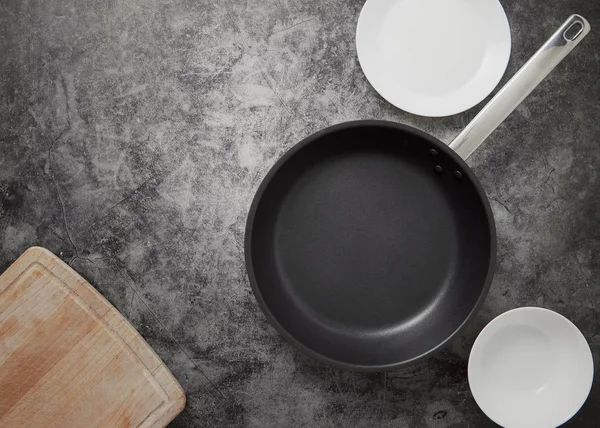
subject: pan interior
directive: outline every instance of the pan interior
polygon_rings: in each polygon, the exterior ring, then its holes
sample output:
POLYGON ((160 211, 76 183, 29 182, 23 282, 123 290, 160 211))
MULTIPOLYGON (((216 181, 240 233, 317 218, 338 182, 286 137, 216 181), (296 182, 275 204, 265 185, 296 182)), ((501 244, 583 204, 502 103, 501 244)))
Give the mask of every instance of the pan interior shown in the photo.
POLYGON ((250 241, 252 272, 263 309, 287 336, 317 354, 341 363, 362 366, 385 366, 416 358, 438 346, 464 322, 476 305, 484 289, 490 265, 492 233, 482 197, 471 177, 440 142, 403 128, 380 126, 361 126, 325 133, 290 156, 270 178, 256 207, 250 241))

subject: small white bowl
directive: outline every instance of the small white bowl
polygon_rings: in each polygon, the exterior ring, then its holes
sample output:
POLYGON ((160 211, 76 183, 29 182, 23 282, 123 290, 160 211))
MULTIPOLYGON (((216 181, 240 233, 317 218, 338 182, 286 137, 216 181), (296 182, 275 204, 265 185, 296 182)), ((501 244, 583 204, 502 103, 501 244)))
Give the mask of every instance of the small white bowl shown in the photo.
POLYGON ((484 413, 496 423, 506 428, 547 428, 559 426, 574 416, 584 403, 591 389, 594 369, 591 350, 583 335, 574 324, 562 315, 547 309, 532 307, 525 307, 508 311, 495 318, 484 328, 477 338, 470 353, 468 367, 468 379, 473 397, 484 413))

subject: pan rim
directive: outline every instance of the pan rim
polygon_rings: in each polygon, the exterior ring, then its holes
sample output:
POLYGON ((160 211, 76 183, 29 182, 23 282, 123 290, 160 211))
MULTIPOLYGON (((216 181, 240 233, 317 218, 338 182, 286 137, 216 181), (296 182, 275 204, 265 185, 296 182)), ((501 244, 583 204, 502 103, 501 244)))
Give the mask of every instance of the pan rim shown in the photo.
POLYGON ((440 140, 433 136, 411 126, 384 120, 356 120, 339 123, 322 129, 306 137, 294 145, 279 158, 266 174, 258 187, 251 203, 247 218, 244 239, 244 256, 247 275, 255 298, 261 310, 269 322, 283 338, 303 353, 327 365, 343 369, 362 372, 382 372, 406 367, 422 361, 439 352, 447 346, 449 342, 461 332, 478 312, 489 292, 496 268, 497 238, 495 223, 492 210, 487 196, 476 175, 460 156, 440 140), (329 134, 348 129, 360 127, 386 127, 410 133, 426 140, 455 161, 461 166, 463 172, 473 184, 486 214, 490 238, 490 255, 486 277, 476 302, 471 310, 460 325, 442 341, 427 351, 410 359, 388 364, 379 364, 369 365, 352 363, 328 357, 312 349, 297 339, 283 327, 271 311, 263 297, 256 279, 252 262, 252 234, 256 212, 266 190, 279 170, 299 151, 310 144, 329 134))

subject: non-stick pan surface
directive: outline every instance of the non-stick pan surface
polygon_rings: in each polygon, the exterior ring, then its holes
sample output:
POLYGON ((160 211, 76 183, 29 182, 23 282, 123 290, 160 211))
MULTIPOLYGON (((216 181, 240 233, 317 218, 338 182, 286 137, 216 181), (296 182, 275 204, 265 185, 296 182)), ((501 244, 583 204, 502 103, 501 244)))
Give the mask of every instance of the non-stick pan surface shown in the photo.
POLYGON ((461 158, 439 140, 411 127, 384 121, 359 121, 330 127, 302 141, 277 162, 260 186, 251 208, 246 231, 246 261, 252 287, 265 314, 282 335, 308 353, 331 364, 359 370, 380 370, 402 366, 427 356, 455 335, 484 299, 492 277, 496 251, 495 228, 488 200, 476 178, 461 158))

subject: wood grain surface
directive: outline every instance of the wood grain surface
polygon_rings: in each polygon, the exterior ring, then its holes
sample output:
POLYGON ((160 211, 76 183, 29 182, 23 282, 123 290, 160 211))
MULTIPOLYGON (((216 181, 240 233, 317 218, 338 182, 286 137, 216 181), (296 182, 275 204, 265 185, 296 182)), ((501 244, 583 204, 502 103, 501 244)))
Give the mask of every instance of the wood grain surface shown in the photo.
POLYGON ((125 318, 85 280, 48 250, 34 246, 28 250, 0 276, 0 427, 145 427, 165 427, 185 406, 185 393, 161 360, 125 318))

